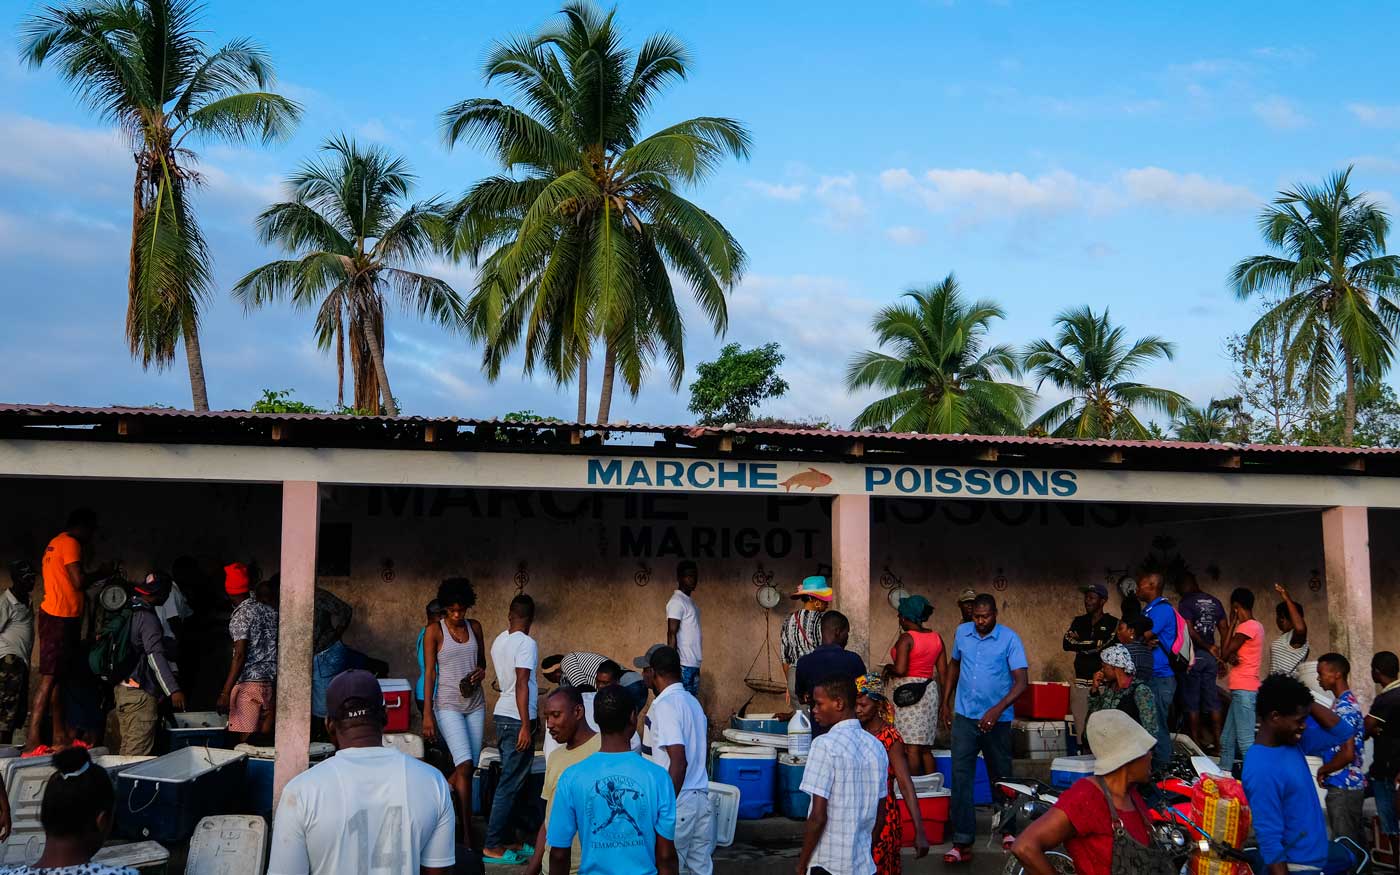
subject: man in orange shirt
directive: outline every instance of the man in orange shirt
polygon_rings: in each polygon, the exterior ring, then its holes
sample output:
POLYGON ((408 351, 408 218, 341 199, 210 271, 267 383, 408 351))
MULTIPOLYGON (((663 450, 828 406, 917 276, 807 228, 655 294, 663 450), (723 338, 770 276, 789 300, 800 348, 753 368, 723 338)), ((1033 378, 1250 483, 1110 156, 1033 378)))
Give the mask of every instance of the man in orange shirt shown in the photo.
POLYGON ((95 534, 97 519, 94 511, 82 507, 71 513, 64 531, 49 542, 42 560, 44 598, 35 614, 36 630, 39 640, 39 681, 32 700, 26 747, 30 751, 39 745, 44 718, 48 715, 52 724, 52 745, 56 748, 67 746, 71 740, 71 733, 64 719, 62 689, 64 679, 80 647, 80 629, 84 603, 84 585, 90 580, 83 570, 83 552, 95 534))

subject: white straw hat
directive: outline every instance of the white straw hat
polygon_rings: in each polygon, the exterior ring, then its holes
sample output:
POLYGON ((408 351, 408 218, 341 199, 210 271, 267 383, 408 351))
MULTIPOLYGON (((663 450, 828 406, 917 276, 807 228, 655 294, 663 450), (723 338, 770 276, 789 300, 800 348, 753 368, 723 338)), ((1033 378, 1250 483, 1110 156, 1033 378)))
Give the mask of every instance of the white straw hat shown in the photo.
POLYGON ((1107 709, 1096 712, 1089 717, 1086 726, 1086 737, 1095 755, 1095 775, 1102 776, 1113 772, 1153 750, 1157 740, 1126 713, 1116 709, 1107 709))

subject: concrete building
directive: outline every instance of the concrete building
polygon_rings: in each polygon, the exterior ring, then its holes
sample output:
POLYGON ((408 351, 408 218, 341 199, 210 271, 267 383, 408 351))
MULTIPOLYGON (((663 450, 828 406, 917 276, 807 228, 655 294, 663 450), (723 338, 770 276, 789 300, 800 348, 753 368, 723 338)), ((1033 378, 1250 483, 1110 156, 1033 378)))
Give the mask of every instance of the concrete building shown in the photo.
MULTIPOLYGON (((466 574, 481 595, 474 613, 490 639, 505 626, 506 604, 520 590, 540 604, 535 632, 544 653, 589 648, 625 661, 665 636, 664 610, 679 559, 698 560, 705 649, 701 699, 718 726, 754 695, 745 678, 781 679, 776 637, 797 581, 814 572, 832 574, 838 607, 853 620, 852 646, 874 665, 884 662, 898 631, 889 594, 898 589, 925 594, 938 608, 931 624, 948 638, 958 619, 955 594, 968 587, 997 595, 1003 620, 1026 638, 1033 679, 1068 680, 1071 663, 1059 640, 1080 606, 1079 584, 1119 582, 1155 553, 1182 557, 1206 589, 1223 598, 1237 585, 1254 589, 1265 622, 1272 618, 1274 582, 1284 583, 1308 611, 1314 654, 1338 648, 1363 667, 1396 621, 1400 550, 1390 536, 1400 517, 1400 451, 626 425, 609 427, 606 442, 595 426, 454 419, 378 418, 0 405, 0 559, 34 558, 73 506, 93 506, 103 522, 93 558, 120 561, 134 573, 190 555, 211 573, 229 561, 254 561, 281 574, 281 672, 278 693, 278 787, 307 765, 313 587, 325 587, 356 610, 346 643, 389 662, 394 676, 416 676, 412 644, 440 578, 466 574), (757 589, 770 583, 785 596, 775 609, 760 608, 757 589)), ((202 672, 218 675, 219 614, 202 617, 212 659, 202 672)), ((213 579, 195 601, 216 605, 221 592, 213 579)), ((757 695, 754 707, 771 711, 782 699, 757 695)))

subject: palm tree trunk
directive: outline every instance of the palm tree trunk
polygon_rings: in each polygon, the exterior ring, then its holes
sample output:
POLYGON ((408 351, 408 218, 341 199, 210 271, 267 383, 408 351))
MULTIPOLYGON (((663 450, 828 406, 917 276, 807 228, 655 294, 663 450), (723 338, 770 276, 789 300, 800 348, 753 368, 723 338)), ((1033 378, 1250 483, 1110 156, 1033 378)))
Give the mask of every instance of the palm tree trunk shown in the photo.
POLYGON ((587 412, 588 368, 588 359, 586 353, 580 360, 577 379, 578 379, 577 422, 582 423, 586 422, 587 412))
POLYGON ((372 318, 364 320, 363 328, 377 377, 382 398, 382 408, 388 416, 398 416, 399 412, 391 390, 384 362, 384 352, 381 338, 372 318))
POLYGON ((139 348, 140 327, 137 322, 138 304, 137 280, 139 267, 138 255, 140 227, 144 216, 144 192, 145 172, 140 155, 138 156, 133 195, 132 219, 128 287, 129 296, 126 325, 127 337, 134 357, 139 348))
POLYGON ((1342 442, 1344 446, 1350 446, 1353 442, 1356 419, 1356 370, 1354 358, 1349 352, 1344 352, 1344 362, 1346 383, 1345 390, 1344 417, 1342 442))
POLYGON ((345 333, 343 316, 337 315, 336 338, 337 386, 337 409, 344 409, 345 354, 345 333))
POLYGON ((610 342, 606 349, 601 387, 597 423, 605 426, 609 421, 615 374, 616 353, 614 348, 610 342))
POLYGON ((186 352, 194 409, 198 411, 209 411, 209 403, 197 325, 191 312, 186 311, 182 316, 182 334, 186 352))

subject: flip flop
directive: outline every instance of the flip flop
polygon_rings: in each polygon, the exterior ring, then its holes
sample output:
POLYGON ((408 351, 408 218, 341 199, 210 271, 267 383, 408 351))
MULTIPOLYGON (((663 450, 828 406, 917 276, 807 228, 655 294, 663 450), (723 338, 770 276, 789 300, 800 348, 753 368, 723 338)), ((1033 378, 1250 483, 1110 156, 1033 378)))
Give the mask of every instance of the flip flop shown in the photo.
POLYGON ((528 843, 523 844, 518 853, 527 861, 534 855, 535 851, 534 846, 528 843))
POLYGON ((971 862, 973 854, 969 850, 955 846, 943 855, 943 862, 948 865, 953 865, 971 862))
POLYGON ((529 857, 521 857, 518 851, 508 849, 499 857, 493 857, 481 855, 482 862, 487 865, 504 865, 515 866, 522 865, 528 861, 529 857))

